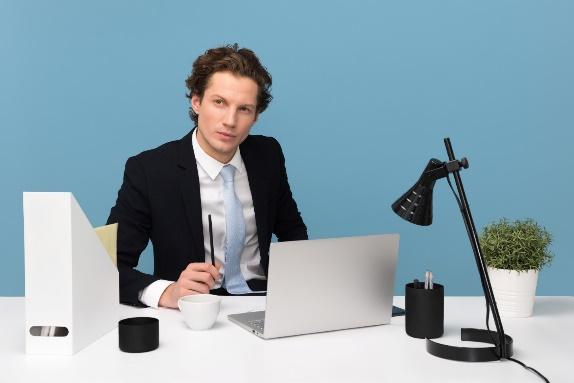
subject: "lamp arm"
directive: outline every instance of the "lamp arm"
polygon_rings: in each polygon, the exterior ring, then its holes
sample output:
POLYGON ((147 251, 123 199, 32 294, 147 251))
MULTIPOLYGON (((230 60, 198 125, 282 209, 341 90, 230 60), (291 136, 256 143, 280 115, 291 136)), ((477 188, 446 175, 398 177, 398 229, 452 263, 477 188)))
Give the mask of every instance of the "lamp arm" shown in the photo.
MULTIPOLYGON (((471 244, 475 258, 487 304, 488 304, 492 311, 498 337, 498 347, 500 351, 500 358, 506 358, 510 356, 506 346, 504 330, 488 274, 485 261, 481 250, 479 240, 470 209, 460 174, 460 169, 452 171, 461 201, 460 207, 463 218, 471 244)), ((446 149, 449 157, 450 162, 455 161, 454 153, 449 138, 444 139, 446 149)), ((467 162, 465 167, 469 167, 467 162)))

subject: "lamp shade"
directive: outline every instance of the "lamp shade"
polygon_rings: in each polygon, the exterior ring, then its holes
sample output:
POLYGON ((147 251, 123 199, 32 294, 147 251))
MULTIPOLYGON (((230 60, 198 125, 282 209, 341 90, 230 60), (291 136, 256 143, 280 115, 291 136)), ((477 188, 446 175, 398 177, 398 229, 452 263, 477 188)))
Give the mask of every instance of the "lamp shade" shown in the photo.
POLYGON ((437 171, 444 167, 444 163, 436 159, 431 159, 425 168, 418 181, 411 188, 392 204, 393 211, 402 218, 412 223, 423 226, 427 226, 432 224, 432 204, 433 190, 436 179, 435 175, 437 171))

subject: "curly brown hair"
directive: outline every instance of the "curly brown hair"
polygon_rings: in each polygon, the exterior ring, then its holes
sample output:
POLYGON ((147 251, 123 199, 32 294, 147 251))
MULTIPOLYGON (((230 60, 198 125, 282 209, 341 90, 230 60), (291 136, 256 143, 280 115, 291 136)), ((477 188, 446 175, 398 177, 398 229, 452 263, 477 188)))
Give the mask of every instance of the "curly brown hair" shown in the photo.
MULTIPOLYGON (((256 111, 259 113, 263 112, 268 106, 272 99, 270 88, 272 84, 272 78, 266 69, 260 62, 258 58, 252 50, 245 48, 239 48, 237 43, 210 49, 196 59, 193 65, 192 72, 185 82, 189 92, 186 97, 191 99, 193 95, 197 95, 202 99, 210 78, 215 72, 227 71, 239 76, 248 77, 255 81, 258 86, 258 93, 256 111)), ((189 112, 190 118, 194 121, 196 126, 198 122, 198 116, 190 106, 189 112)))

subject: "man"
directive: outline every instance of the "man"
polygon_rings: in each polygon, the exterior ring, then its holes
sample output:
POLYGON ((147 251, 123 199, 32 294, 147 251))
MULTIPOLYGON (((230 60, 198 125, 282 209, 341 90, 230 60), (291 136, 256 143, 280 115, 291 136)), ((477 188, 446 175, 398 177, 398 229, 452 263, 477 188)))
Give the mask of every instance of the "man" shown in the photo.
POLYGON ((180 296, 202 293, 231 294, 246 294, 265 291, 270 242, 274 233, 280 241, 308 239, 307 230, 291 194, 280 144, 273 138, 249 134, 253 125, 272 99, 270 92, 271 77, 251 50, 241 49, 236 44, 208 50, 194 62, 192 73, 186 81, 191 105, 189 113, 196 127, 184 137, 130 158, 126 163, 124 177, 115 206, 111 210, 108 223, 118 222, 118 267, 120 279, 120 302, 137 306, 176 307, 180 296), (154 244, 154 275, 149 275, 134 269, 149 240, 154 244), (212 217, 215 266, 212 263, 209 223, 208 216, 212 217))

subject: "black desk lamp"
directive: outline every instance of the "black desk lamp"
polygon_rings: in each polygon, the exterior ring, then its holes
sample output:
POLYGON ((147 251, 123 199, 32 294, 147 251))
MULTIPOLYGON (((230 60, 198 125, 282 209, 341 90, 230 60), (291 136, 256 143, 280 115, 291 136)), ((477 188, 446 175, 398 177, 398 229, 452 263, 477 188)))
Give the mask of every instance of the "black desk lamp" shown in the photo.
POLYGON ((448 163, 434 159, 430 160, 416 184, 395 202, 392 206, 394 212, 404 219, 418 225, 427 226, 432 223, 432 198, 433 188, 436 180, 446 177, 459 205, 471 244, 473 250, 487 305, 487 327, 488 325, 488 309, 492 310, 496 331, 466 328, 461 329, 461 340, 495 344, 494 347, 461 347, 441 344, 429 339, 425 340, 427 351, 434 356, 452 360, 477 362, 492 361, 512 357, 512 339, 509 335, 505 335, 479 242, 478 236, 474 224, 460 175, 461 168, 467 169, 469 167, 467 159, 456 160, 449 138, 445 138, 444 142, 449 159, 448 163), (453 173, 458 191, 457 196, 448 177, 449 173, 453 173))

